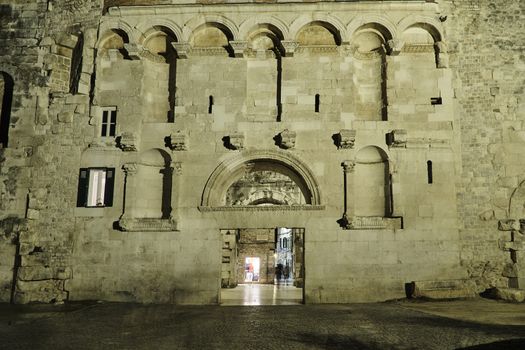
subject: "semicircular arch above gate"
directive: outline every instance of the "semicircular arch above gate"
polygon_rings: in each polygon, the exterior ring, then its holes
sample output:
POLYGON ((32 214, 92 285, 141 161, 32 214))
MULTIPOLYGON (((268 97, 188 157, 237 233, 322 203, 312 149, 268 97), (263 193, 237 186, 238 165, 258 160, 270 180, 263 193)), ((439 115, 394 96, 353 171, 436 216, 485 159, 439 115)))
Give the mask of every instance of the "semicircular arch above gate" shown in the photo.
MULTIPOLYGON (((269 205, 321 205, 321 199, 319 187, 310 169, 305 163, 289 153, 276 151, 248 151, 235 156, 222 162, 212 173, 205 186, 202 197, 201 205, 205 207, 213 207, 239 205, 258 205, 262 204, 269 205), (286 201, 281 199, 287 197, 280 192, 277 196, 266 198, 246 198, 246 200, 231 200, 231 189, 233 185, 246 178, 247 174, 265 173, 263 172, 277 174, 283 177, 277 180, 287 179, 295 185, 300 193, 294 198, 301 198, 294 201, 286 201)), ((256 189, 257 193, 261 193, 260 189, 256 189)))

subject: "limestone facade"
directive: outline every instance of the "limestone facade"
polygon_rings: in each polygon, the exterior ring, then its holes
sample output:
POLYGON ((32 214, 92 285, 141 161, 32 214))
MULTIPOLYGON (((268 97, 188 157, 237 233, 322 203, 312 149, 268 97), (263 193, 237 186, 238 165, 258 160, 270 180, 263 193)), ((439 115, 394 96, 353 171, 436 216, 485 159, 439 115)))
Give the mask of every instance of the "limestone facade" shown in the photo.
MULTIPOLYGON (((524 4, 520 1, 430 1, 274 2, 110 1, 40 0, 0 6, 0 44, 4 49, 0 57, 2 111, 0 133, 0 300, 20 303, 91 299, 202 304, 220 303, 220 285, 233 285, 241 270, 235 258, 225 259, 237 243, 253 241, 251 234, 287 227, 300 233, 300 277, 306 303, 362 302, 404 297, 406 285, 416 281, 459 289, 468 296, 492 287, 524 287, 525 255, 520 220, 524 218, 523 120, 525 116, 524 4)), ((268 237, 266 250, 276 243, 268 237)))

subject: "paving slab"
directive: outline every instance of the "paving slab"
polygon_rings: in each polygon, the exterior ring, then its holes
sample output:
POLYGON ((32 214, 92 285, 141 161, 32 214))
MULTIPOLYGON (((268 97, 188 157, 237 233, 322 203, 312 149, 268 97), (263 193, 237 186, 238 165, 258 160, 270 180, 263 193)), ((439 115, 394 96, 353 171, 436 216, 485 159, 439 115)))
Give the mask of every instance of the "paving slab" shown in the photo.
POLYGON ((57 306, 47 305, 29 305, 19 306, 0 304, 0 349, 244 349, 454 349, 525 349, 525 325, 492 324, 446 317, 432 314, 438 312, 445 314, 446 305, 453 309, 464 310, 470 305, 472 310, 482 310, 483 303, 475 300, 472 304, 459 302, 434 303, 440 307, 432 307, 431 303, 396 302, 364 304, 324 305, 235 306, 179 306, 175 305, 108 303, 76 303, 57 306))

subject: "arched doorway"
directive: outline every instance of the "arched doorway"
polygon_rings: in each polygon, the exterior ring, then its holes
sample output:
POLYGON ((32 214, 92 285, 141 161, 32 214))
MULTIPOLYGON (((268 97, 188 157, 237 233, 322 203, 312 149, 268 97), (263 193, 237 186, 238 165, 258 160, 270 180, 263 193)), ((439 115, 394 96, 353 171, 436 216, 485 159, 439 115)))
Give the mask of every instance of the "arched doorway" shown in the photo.
POLYGON ((321 207, 321 202, 319 188, 312 173, 307 165, 289 153, 277 151, 247 151, 234 156, 220 164, 211 175, 203 193, 201 208, 208 210, 231 211, 236 220, 225 221, 226 228, 220 230, 222 239, 221 270, 221 302, 226 305, 267 305, 298 304, 303 302, 305 269, 304 260, 304 247, 305 227, 295 224, 283 227, 270 217, 264 222, 252 220, 253 216, 271 212, 291 220, 301 211, 321 207))
POLYGON ((12 102, 13 96, 14 82, 12 78, 9 74, 0 71, 0 136, 0 148, 7 148, 9 139, 9 133, 11 114, 12 102))

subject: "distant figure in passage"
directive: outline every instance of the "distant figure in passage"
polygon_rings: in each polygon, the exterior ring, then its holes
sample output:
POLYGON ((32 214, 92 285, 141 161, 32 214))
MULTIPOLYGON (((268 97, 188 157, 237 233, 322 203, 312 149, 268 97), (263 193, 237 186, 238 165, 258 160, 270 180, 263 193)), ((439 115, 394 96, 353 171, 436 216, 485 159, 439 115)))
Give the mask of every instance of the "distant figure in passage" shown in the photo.
POLYGON ((283 265, 279 263, 276 268, 275 270, 276 278, 278 282, 281 280, 283 271, 283 265))

